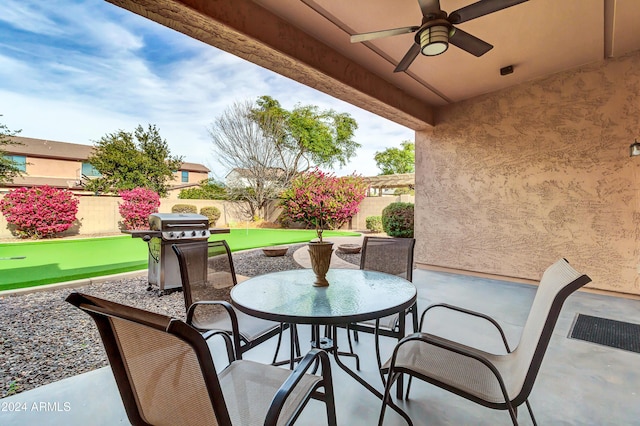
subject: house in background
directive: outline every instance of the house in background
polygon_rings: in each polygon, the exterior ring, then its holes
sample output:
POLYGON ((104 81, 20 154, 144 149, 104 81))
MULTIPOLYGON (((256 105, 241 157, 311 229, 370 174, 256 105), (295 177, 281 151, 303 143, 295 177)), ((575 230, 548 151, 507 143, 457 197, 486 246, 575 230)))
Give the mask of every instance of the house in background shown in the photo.
POLYGON ((397 190, 406 190, 407 192, 415 189, 415 173, 407 173, 403 174, 380 175, 369 177, 364 177, 369 186, 368 196, 372 196, 395 195, 397 190))
MULTIPOLYGON (((8 157, 21 166, 23 176, 15 178, 12 183, 8 183, 0 188, 1 193, 17 187, 27 187, 47 185, 58 188, 65 188, 79 194, 93 194, 83 188, 83 182, 94 177, 99 176, 99 172, 87 161, 93 150, 94 146, 46 140, 15 136, 10 138, 18 144, 8 145, 4 149, 8 157)), ((179 170, 175 171, 173 179, 170 183, 169 198, 175 198, 180 189, 196 186, 203 180, 208 178, 209 169, 201 164, 183 162, 179 170)))
POLYGON ((262 170, 253 171, 246 168, 233 168, 225 177, 225 184, 229 187, 244 187, 255 186, 257 173, 264 177, 264 181, 263 184, 268 185, 280 185, 284 178, 285 172, 282 168, 266 168, 262 170))

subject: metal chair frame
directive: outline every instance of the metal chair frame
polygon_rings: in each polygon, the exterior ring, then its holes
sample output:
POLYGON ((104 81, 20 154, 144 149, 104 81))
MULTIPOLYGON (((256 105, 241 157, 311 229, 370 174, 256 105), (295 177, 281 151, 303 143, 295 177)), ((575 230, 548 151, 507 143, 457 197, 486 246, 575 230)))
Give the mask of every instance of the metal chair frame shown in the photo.
MULTIPOLYGON (((558 289, 553 295, 553 299, 546 304, 544 298, 537 306, 535 298, 528 318, 532 317, 534 307, 542 306, 546 313, 540 333, 535 341, 535 346, 525 372, 522 385, 516 395, 509 395, 504 378, 496 366, 487 358, 486 353, 476 348, 465 346, 447 339, 420 331, 403 338, 396 346, 392 356, 382 371, 388 375, 379 421, 381 426, 383 421, 386 406, 383 402, 389 400, 392 385, 403 374, 411 375, 406 393, 408 399, 413 377, 435 385, 486 407, 494 409, 507 410, 514 425, 518 425, 517 416, 517 407, 525 403, 534 425, 537 424, 530 404, 528 400, 562 307, 567 297, 575 291, 592 280, 586 275, 581 275, 569 267, 567 260, 563 259, 546 270, 566 268, 565 271, 570 271, 577 278, 558 284, 550 281, 548 285, 557 285, 558 289), (407 366, 396 366, 399 351, 407 345, 412 345, 418 342, 447 350, 454 354, 459 354, 466 358, 476 360, 490 370, 499 386, 504 402, 490 401, 455 386, 455 384, 420 373, 407 366)), ((510 362, 516 362, 502 328, 494 319, 484 314, 448 304, 441 304, 428 306, 421 316, 419 329, 423 330, 427 313, 436 308, 446 309, 486 320, 498 330, 506 350, 506 355, 498 355, 502 357, 510 356, 510 362)), ((544 275, 536 295, 540 294, 542 287, 546 285, 544 275)), ((563 274, 562 279, 566 279, 563 274)), ((449 368, 453 369, 453 364, 449 368)))
MULTIPOLYGON (((380 319, 376 320, 375 326, 365 323, 353 323, 348 325, 348 329, 353 331, 354 339, 358 341, 358 332, 364 332, 374 334, 377 361, 379 369, 383 367, 380 352, 379 336, 395 338, 399 341, 405 336, 406 320, 406 315, 412 314, 413 332, 418 331, 418 318, 417 303, 407 309, 404 314, 399 314, 394 327, 390 329, 380 326, 380 319)), ((399 238, 377 237, 365 236, 363 240, 360 267, 361 270, 375 270, 381 272, 389 272, 378 265, 372 265, 367 263, 367 256, 372 243, 376 243, 401 244, 405 245, 409 242, 407 249, 406 270, 405 280, 412 281, 413 264, 415 241, 413 238, 399 238)), ((385 376, 380 374, 384 384, 385 382, 385 376)), ((351 349, 352 343, 349 335, 349 343, 351 349)))
MULTIPOLYGON (((228 407, 229 401, 225 401, 223 390, 206 339, 215 335, 222 337, 225 343, 229 364, 223 371, 236 363, 255 363, 236 359, 235 354, 239 352, 226 332, 217 330, 201 333, 193 327, 178 319, 120 304, 84 294, 73 292, 65 300, 90 315, 96 323, 106 351, 129 421, 134 425, 149 425, 144 416, 143 398, 138 398, 138 392, 150 389, 137 389, 128 364, 125 360, 125 351, 115 331, 114 321, 124 321, 140 329, 155 330, 175 336, 188 346, 197 359, 203 378, 204 388, 197 391, 207 393, 217 424, 232 425, 228 407)), ((292 415, 285 424, 290 425, 295 422, 310 399, 320 400, 325 403, 329 426, 336 426, 335 404, 330 364, 328 356, 324 351, 313 349, 306 355, 298 366, 278 388, 265 415, 264 425, 275 426, 284 408, 288 398, 296 389, 301 380, 316 363, 320 363, 322 371, 322 378, 314 384, 312 388, 306 390, 302 401, 292 411, 292 415)), ((282 371, 277 367, 257 364, 262 369, 261 375, 268 379, 269 373, 282 371)), ((177 362, 183 362, 185 353, 181 352, 177 362)), ((176 397, 176 404, 180 404, 180 399, 176 397)))
MULTIPOLYGON (((207 331, 207 329, 198 328, 194 324, 194 315, 198 307, 209 305, 219 305, 224 309, 231 320, 231 330, 224 330, 229 333, 234 342, 234 347, 237 351, 236 356, 237 359, 242 359, 242 355, 247 351, 266 341, 275 336, 278 336, 278 340, 277 345, 272 363, 276 364, 276 360, 280 349, 282 338, 282 332, 288 328, 288 324, 278 324, 274 323, 272 327, 265 327, 265 331, 255 338, 250 340, 244 336, 239 327, 238 318, 235 310, 229 302, 220 300, 198 300, 194 301, 191 289, 191 277, 187 260, 188 250, 200 247, 201 242, 192 244, 171 245, 177 256, 181 275, 184 299, 187 310, 186 322, 202 331, 207 331)), ((211 241, 207 243, 207 250, 208 254, 213 249, 221 249, 226 253, 229 269, 233 282, 234 287, 237 283, 237 279, 231 251, 226 241, 220 240, 218 241, 211 241)), ((300 355, 299 344, 296 343, 297 355, 300 355)), ((267 325, 267 320, 262 320, 256 319, 256 321, 264 321, 267 325)))

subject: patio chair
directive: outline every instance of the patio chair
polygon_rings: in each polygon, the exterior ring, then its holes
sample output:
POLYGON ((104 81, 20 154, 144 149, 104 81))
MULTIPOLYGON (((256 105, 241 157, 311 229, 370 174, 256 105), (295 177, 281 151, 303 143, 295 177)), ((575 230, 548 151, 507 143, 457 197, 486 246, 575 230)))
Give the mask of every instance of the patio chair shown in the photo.
POLYGON ((220 336, 225 342, 229 364, 218 373, 205 338, 199 331, 181 320, 123 305, 80 293, 71 293, 65 300, 92 316, 98 328, 128 417, 132 425, 281 425, 293 423, 311 398, 324 401, 329 425, 336 425, 333 390, 329 359, 325 351, 311 350, 294 371, 250 361, 236 360, 230 337, 224 331, 212 331, 207 334, 220 336), (319 360, 323 376, 312 375, 305 372, 319 360))
MULTIPOLYGON (((392 384, 402 373, 411 375, 407 391, 408 399, 413 377, 433 384, 484 406, 495 409, 508 410, 513 424, 517 425, 517 407, 525 403, 534 424, 536 423, 528 398, 533 386, 564 302, 569 295, 592 280, 586 275, 582 275, 571 267, 563 258, 546 269, 542 277, 521 335, 520 343, 512 352, 503 331, 497 322, 487 315, 447 304, 430 305, 422 314, 420 322, 420 332, 409 335, 398 343, 391 358, 382 369, 389 373, 383 400, 388 401, 392 384), (427 313, 439 308, 451 310, 488 321, 496 327, 505 346, 506 354, 494 354, 431 334, 422 331, 427 313)), ((379 423, 382 424, 386 405, 382 405, 379 423)))
MULTIPOLYGON (((275 363, 280 347, 282 336, 282 331, 289 326, 253 317, 238 311, 233 308, 229 302, 220 299, 222 295, 226 295, 229 289, 237 284, 237 279, 230 249, 225 240, 208 242, 206 248, 200 242, 174 245, 172 247, 177 256, 180 270, 184 298, 187 311, 186 322, 201 331, 212 330, 223 330, 229 333, 234 341, 234 348, 237 348, 236 358, 241 359, 243 353, 277 335, 278 341, 273 361, 275 363)), ((296 348, 299 355, 299 344, 296 348)))
MULTIPOLYGON (((399 276, 408 280, 412 281, 415 238, 394 238, 365 236, 363 241, 360 264, 360 269, 377 271, 399 276)), ((405 336, 405 318, 408 313, 412 315, 414 332, 418 331, 418 319, 417 304, 413 304, 403 315, 395 314, 378 319, 350 324, 349 329, 353 330, 355 340, 358 341, 358 332, 370 333, 375 335, 375 344, 378 367, 383 367, 380 353, 379 336, 395 337, 398 341, 405 336)))

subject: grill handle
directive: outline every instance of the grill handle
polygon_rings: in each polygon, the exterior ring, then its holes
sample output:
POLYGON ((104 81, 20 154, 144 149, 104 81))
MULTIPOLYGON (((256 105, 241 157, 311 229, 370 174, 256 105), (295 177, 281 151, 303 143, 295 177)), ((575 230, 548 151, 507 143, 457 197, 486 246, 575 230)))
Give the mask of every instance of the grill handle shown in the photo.
POLYGON ((181 224, 172 224, 170 223, 165 225, 166 228, 194 228, 199 227, 201 228, 208 227, 208 224, 199 223, 181 224))

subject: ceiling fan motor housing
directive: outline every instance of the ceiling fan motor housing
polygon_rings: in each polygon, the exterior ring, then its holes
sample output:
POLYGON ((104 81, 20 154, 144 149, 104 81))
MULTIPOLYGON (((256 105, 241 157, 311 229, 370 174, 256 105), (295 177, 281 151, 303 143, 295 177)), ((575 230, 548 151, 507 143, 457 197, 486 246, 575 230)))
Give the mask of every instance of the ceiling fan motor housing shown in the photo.
POLYGON ((443 53, 448 49, 449 39, 453 32, 453 26, 445 19, 435 19, 425 22, 415 36, 415 42, 420 45, 422 54, 426 56, 435 56, 443 53))

